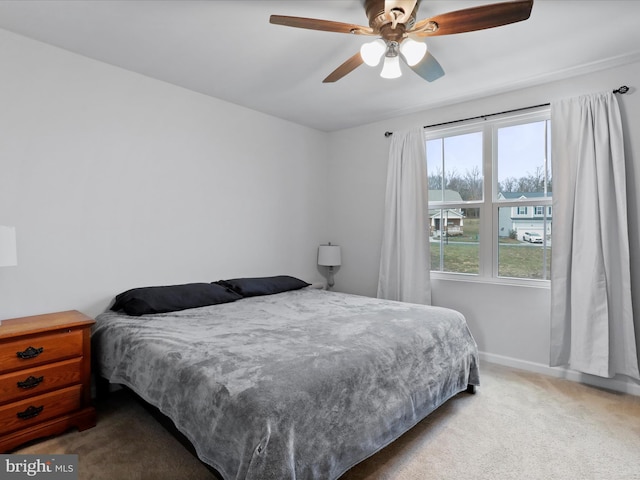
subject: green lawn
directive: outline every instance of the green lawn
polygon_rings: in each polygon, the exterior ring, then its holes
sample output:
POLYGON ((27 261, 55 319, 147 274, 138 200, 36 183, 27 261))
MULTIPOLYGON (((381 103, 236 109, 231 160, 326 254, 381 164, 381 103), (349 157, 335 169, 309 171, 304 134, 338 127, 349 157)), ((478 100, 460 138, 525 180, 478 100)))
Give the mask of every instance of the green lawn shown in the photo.
POLYGON ((499 245, 499 276, 536 279, 550 279, 551 267, 551 247, 543 248, 542 245, 499 245), (545 261, 546 259, 546 273, 544 267, 545 261))
POLYGON ((464 220, 463 235, 455 236, 451 236, 444 240, 446 243, 447 239, 449 243, 470 242, 477 242, 479 238, 479 228, 480 220, 477 218, 468 218, 464 220))
MULTIPOLYGON (((534 279, 549 279, 551 266, 551 246, 544 249, 542 245, 530 244, 507 238, 501 238, 499 245, 499 276, 534 279), (546 273, 543 267, 545 261, 544 254, 546 250, 546 273)), ((464 225, 464 235, 446 238, 441 242, 430 242, 432 270, 439 270, 440 260, 440 248, 443 247, 443 266, 442 271, 448 272, 477 274, 479 270, 479 219, 466 219, 464 225)))

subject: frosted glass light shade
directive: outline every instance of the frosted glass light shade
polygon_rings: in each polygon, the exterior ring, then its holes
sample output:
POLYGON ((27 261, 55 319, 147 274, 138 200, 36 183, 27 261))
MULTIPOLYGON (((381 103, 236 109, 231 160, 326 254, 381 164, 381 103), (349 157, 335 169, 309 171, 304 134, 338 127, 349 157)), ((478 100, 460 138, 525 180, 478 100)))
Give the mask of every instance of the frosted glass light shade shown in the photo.
POLYGON ((373 41, 363 44, 360 49, 360 53, 363 60, 367 65, 372 66, 377 66, 386 50, 386 43, 381 39, 377 39, 373 41))
POLYGON ((0 225, 0 267, 13 266, 17 265, 16 233, 15 227, 9 226, 4 226, 0 225))
POLYGON ((380 75, 382 78, 391 79, 400 77, 402 74, 400 69, 399 58, 397 55, 392 57, 386 56, 384 63, 383 68, 380 75))
POLYGON ((341 266, 341 249, 339 245, 320 245, 318 251, 318 265, 323 266, 341 266))
POLYGON ((409 38, 406 38, 400 45, 400 51, 404 57, 406 61, 409 66, 413 66, 420 62, 424 57, 426 53, 427 49, 427 45, 425 43, 416 41, 409 38))

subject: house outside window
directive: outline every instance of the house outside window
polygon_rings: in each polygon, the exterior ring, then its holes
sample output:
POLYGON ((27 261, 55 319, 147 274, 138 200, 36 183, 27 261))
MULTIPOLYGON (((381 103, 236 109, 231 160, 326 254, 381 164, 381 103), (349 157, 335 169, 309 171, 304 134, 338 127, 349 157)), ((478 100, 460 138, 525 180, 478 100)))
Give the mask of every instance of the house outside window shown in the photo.
POLYGON ((434 275, 462 275, 468 279, 516 282, 549 281, 551 268, 552 195, 549 108, 524 113, 499 116, 479 122, 425 130, 429 192, 429 207, 431 268, 434 275))
MULTIPOLYGON (((508 236, 508 232, 515 232, 516 238, 521 240, 525 232, 534 233, 550 236, 552 219, 551 216, 551 207, 547 207, 538 205, 531 208, 521 206, 500 209, 499 224, 499 236, 504 237, 508 236)), ((543 198, 549 202, 551 199, 551 192, 548 192, 545 197, 544 192, 499 192, 497 200, 510 201, 508 200, 527 201, 543 198)))

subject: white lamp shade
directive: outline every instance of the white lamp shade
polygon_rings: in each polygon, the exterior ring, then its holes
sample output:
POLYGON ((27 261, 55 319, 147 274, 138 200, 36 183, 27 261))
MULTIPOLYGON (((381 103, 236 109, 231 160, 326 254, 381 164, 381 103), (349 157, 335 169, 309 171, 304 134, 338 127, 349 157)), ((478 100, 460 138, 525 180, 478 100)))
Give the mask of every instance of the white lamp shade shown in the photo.
POLYGON ((373 41, 366 43, 361 46, 360 53, 363 60, 367 65, 372 66, 377 66, 386 50, 386 43, 381 39, 377 39, 373 41))
POLYGON ((0 267, 7 266, 13 266, 17 265, 16 233, 15 227, 9 226, 4 226, 0 225, 0 267))
POLYGON ((339 245, 320 245, 318 251, 318 265, 323 266, 341 266, 341 249, 339 245))
POLYGON ((400 45, 400 50, 406 61, 409 66, 414 66, 420 62, 425 55, 427 50, 427 46, 425 43, 416 41, 410 38, 406 38, 400 45))
POLYGON ((392 57, 386 56, 384 61, 383 68, 380 75, 382 78, 391 79, 400 77, 402 75, 399 62, 399 56, 394 56, 392 57))

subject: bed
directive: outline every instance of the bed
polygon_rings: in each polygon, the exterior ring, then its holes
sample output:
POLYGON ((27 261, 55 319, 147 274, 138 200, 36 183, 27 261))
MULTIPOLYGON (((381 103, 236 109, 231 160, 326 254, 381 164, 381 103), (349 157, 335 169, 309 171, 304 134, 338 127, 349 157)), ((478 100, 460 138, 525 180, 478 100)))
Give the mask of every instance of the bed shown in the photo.
POLYGON ((199 458, 227 480, 337 479, 347 470, 389 444, 450 398, 479 384, 477 348, 463 316, 454 310, 382 300, 307 287, 267 294, 244 296, 232 301, 176 311, 138 315, 109 311, 98 316, 92 335, 95 371, 111 383, 125 385, 172 420, 179 431, 192 443, 199 458))

